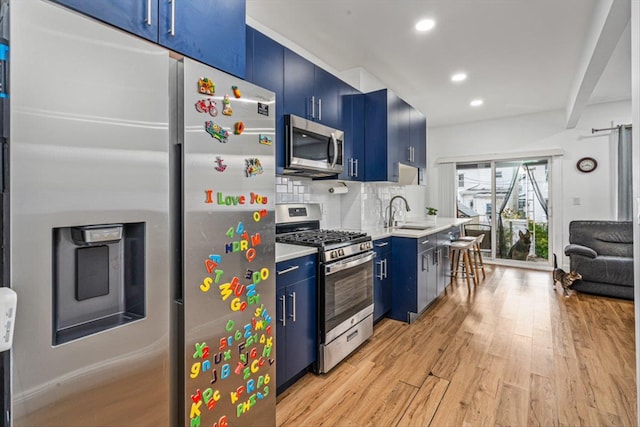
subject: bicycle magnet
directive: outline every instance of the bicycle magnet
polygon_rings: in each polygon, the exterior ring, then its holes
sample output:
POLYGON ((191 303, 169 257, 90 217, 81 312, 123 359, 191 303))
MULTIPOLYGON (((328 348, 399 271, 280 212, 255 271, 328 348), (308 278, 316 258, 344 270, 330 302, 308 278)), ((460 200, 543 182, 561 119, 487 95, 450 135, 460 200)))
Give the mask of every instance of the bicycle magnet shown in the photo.
POLYGON ((205 124, 205 128, 207 132, 214 138, 218 140, 223 143, 227 142, 229 136, 229 132, 223 129, 220 125, 216 124, 211 121, 207 121, 205 124))
POLYGON ((259 137, 259 143, 265 145, 271 146, 272 144, 272 138, 269 136, 262 134, 260 134, 259 137))
POLYGON ((209 78, 205 77, 201 77, 198 81, 198 89, 199 93, 207 95, 215 95, 215 83, 210 80, 209 78))
POLYGON ((238 86, 233 85, 235 86, 232 86, 232 90, 235 97, 236 98, 241 98, 241 92, 238 86))
POLYGON ((235 126, 234 134, 238 135, 242 134, 245 129, 245 126, 243 122, 241 121, 237 122, 236 122, 234 126, 235 126))
POLYGON ((218 113, 216 106, 216 101, 211 98, 204 100, 200 100, 196 101, 195 106, 196 110, 201 113, 206 113, 208 112, 211 116, 216 117, 218 113))

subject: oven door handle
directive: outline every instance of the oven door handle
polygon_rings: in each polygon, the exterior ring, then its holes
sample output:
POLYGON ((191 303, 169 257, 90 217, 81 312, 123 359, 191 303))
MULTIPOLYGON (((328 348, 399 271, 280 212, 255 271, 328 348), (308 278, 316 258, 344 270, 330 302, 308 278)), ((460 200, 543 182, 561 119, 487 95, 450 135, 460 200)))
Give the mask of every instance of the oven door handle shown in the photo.
POLYGON ((336 262, 325 266, 325 275, 330 275, 346 269, 352 268, 366 263, 373 260, 375 256, 375 252, 371 251, 364 254, 355 259, 336 262))

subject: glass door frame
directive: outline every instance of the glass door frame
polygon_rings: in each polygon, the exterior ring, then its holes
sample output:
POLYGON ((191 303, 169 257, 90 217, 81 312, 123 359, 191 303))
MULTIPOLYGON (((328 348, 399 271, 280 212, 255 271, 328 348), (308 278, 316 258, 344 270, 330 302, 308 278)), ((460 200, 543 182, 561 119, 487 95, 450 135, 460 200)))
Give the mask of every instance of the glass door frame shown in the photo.
MULTIPOLYGON (((502 158, 498 160, 484 160, 455 162, 456 178, 459 165, 490 164, 491 188, 491 218, 490 222, 491 230, 491 247, 489 260, 494 264, 515 266, 531 268, 541 267, 545 269, 552 265, 553 243, 553 209, 552 205, 553 159, 553 155, 539 155, 535 156, 528 156, 509 158, 502 158), (547 164, 548 177, 547 182, 547 201, 548 213, 547 217, 548 237, 548 254, 546 262, 540 262, 536 263, 527 261, 513 260, 505 258, 497 258, 498 232, 498 220, 496 202, 497 204, 496 179, 496 163, 520 162, 524 163, 531 160, 545 160, 547 164)), ((456 194, 456 205, 458 203, 456 194)))

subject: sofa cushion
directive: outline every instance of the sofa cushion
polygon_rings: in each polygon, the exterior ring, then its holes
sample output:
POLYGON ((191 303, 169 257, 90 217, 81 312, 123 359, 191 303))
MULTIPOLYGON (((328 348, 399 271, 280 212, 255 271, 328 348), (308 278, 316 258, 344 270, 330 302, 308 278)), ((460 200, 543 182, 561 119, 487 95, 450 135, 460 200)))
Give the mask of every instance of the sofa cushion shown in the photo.
POLYGON ((596 251, 598 255, 627 257, 631 258, 633 255, 633 227, 631 221, 572 221, 569 226, 569 243, 576 244, 588 247, 596 251))
POLYGON ((611 256, 598 256, 595 258, 586 257, 581 255, 572 255, 570 259, 571 263, 571 270, 580 273, 585 281, 606 283, 632 287, 634 283, 633 276, 633 258, 627 258, 611 256))

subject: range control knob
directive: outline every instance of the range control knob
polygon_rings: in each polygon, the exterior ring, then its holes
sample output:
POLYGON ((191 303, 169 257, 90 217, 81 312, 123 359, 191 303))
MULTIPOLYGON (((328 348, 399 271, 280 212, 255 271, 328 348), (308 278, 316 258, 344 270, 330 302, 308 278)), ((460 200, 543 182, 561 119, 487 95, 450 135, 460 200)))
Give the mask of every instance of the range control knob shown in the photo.
POLYGON ((336 251, 331 251, 330 254, 330 258, 332 259, 334 259, 338 256, 337 255, 336 251))
POLYGON ((338 251, 338 255, 340 256, 344 256, 344 249, 339 249, 338 251))
POLYGON ((364 242, 360 244, 360 250, 367 250, 372 248, 372 246, 371 242, 364 242))

